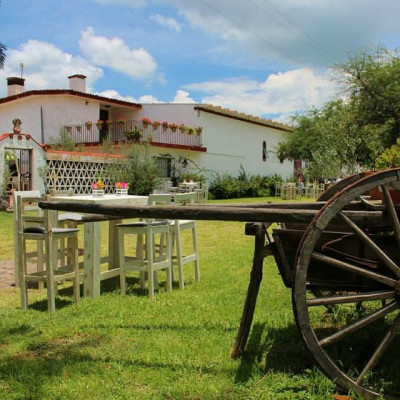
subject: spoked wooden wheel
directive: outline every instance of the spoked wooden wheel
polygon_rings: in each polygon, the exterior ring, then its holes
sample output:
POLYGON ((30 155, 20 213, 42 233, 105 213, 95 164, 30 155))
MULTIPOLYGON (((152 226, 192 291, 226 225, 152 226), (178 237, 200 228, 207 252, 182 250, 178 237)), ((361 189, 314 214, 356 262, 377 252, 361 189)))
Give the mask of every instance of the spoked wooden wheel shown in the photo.
POLYGON ((358 393, 368 399, 376 399, 381 395, 389 399, 400 399, 400 335, 400 234, 399 209, 395 205, 391 194, 392 188, 400 190, 400 168, 368 176, 348 186, 329 200, 307 229, 300 243, 293 288, 293 307, 296 320, 306 345, 321 368, 336 384, 346 391, 358 393), (369 201, 367 207, 360 197, 379 191, 383 200, 369 201), (326 313, 326 306, 334 306, 334 312, 326 313), (325 296, 330 289, 333 294, 325 296))

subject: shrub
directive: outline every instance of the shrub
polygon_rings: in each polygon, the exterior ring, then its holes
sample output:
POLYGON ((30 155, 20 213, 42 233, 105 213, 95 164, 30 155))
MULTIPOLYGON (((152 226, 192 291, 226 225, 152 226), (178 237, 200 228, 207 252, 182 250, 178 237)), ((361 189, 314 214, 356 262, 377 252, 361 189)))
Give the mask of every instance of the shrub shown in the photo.
POLYGON ((280 177, 276 174, 270 177, 263 177, 259 175, 255 175, 247 174, 242 166, 241 167, 238 177, 236 178, 228 174, 217 174, 214 180, 209 187, 209 193, 213 199, 224 199, 246 197, 260 197, 271 196, 275 194, 275 189, 278 183, 282 181, 280 177))
POLYGON ((159 183, 158 170, 154 160, 149 154, 148 145, 143 145, 141 146, 135 146, 131 148, 127 156, 128 158, 128 163, 126 172, 121 179, 129 183, 129 193, 137 195, 149 195, 159 183))
POLYGON ((61 130, 58 137, 56 138, 51 137, 50 142, 51 148, 52 146, 55 150, 74 151, 75 147, 75 142, 73 138, 66 132, 62 130, 61 130))

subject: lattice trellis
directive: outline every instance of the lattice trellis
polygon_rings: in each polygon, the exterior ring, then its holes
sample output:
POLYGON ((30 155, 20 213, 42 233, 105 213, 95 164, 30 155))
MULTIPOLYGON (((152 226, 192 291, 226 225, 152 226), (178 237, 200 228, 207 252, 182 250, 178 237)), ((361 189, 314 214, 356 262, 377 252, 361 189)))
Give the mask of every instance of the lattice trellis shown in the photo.
POLYGON ((126 166, 122 160, 120 163, 113 163, 86 161, 62 160, 47 160, 46 175, 47 186, 48 190, 55 189, 58 191, 67 191, 72 190, 76 194, 86 194, 91 193, 91 184, 100 179, 105 183, 105 193, 110 193, 114 192, 115 174, 123 170, 126 166))

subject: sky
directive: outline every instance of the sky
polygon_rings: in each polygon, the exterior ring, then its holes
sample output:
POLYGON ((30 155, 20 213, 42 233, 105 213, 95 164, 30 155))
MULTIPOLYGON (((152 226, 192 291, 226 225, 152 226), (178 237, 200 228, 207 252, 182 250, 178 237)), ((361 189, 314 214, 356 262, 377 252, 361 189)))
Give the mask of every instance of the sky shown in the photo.
POLYGON ((313 107, 319 107, 340 94, 340 89, 332 77, 332 66, 363 50, 370 51, 381 45, 393 50, 400 46, 400 0, 28 0, 0 0, 0 41, 7 46, 5 67, 0 72, 0 97, 6 96, 7 88, 6 77, 22 75, 25 80, 25 90, 44 89, 63 89, 69 87, 68 76, 75 74, 87 75, 87 91, 94 94, 141 103, 207 103, 283 122, 289 122, 291 116, 301 114, 313 107))

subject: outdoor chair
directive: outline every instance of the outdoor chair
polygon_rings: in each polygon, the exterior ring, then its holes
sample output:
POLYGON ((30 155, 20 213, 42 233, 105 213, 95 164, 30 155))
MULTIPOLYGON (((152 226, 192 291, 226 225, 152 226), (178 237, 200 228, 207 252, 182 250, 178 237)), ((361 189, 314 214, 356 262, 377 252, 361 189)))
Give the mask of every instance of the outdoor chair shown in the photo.
MULTIPOLYGON (((172 270, 170 225, 168 220, 163 220, 145 219, 147 220, 137 222, 118 224, 117 227, 119 247, 120 276, 121 294, 126 294, 126 271, 136 271, 140 272, 140 287, 144 288, 145 275, 147 275, 148 283, 149 297, 154 299, 154 292, 156 280, 155 273, 161 270, 166 270, 166 285, 167 291, 172 291, 172 270), (127 254, 125 243, 125 236, 132 235, 136 236, 136 244, 133 253, 133 257, 127 254)), ((170 204, 172 196, 169 194, 149 194, 148 205, 161 204, 170 204)), ((135 240, 132 240, 128 243, 133 244, 135 240)))
POLYGON ((68 281, 73 281, 73 295, 75 303, 79 302, 80 296, 79 286, 80 282, 78 263, 78 230, 74 229, 53 227, 54 221, 51 220, 51 212, 45 210, 41 220, 37 219, 37 224, 34 226, 30 213, 27 214, 28 209, 27 204, 38 203, 39 201, 48 200, 48 197, 33 197, 17 196, 17 213, 18 217, 17 224, 18 232, 17 236, 18 244, 18 248, 20 253, 18 269, 19 282, 20 282, 21 305, 22 309, 26 309, 28 305, 28 292, 27 288, 30 281, 42 283, 46 283, 47 290, 48 312, 55 312, 55 296, 57 292, 57 286, 59 282, 68 281), (46 268, 32 272, 27 270, 27 241, 33 241, 37 242, 37 248, 45 248, 44 257, 46 268), (58 241, 68 240, 69 246, 66 250, 71 264, 58 268, 58 241))
MULTIPOLYGON (((184 280, 184 266, 189 263, 193 262, 195 269, 195 277, 196 281, 200 281, 200 270, 198 248, 196 220, 175 220, 171 222, 172 238, 172 267, 177 266, 179 282, 179 287, 183 290, 185 285, 184 280), (182 241, 182 233, 185 231, 190 231, 191 235, 191 249, 189 254, 184 254, 184 247, 182 241)), ((183 205, 194 202, 197 195, 195 191, 190 193, 176 194, 174 197, 174 203, 177 205, 183 205)))

